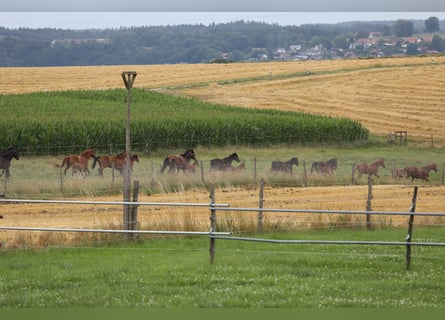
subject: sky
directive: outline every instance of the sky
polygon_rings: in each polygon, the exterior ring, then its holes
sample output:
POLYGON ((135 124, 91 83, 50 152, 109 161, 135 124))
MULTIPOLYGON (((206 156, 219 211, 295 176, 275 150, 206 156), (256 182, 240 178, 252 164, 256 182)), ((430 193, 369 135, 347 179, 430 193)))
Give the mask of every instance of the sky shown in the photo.
POLYGON ((32 28, 57 28, 70 29, 111 28, 162 25, 197 24, 225 23, 238 20, 272 23, 283 25, 296 25, 318 23, 332 23, 352 21, 390 20, 405 19, 420 19, 424 20, 432 16, 436 16, 441 20, 445 20, 445 1, 431 0, 376 0, 368 1, 346 0, 311 0, 307 1, 287 0, 262 1, 256 0, 164 0, 160 1, 146 0, 76 0, 72 1, 56 0, 15 0, 11 1, 1 0, 0 5, 0 26, 11 28, 27 27, 32 28))
POLYGON ((201 24, 208 25, 212 23, 225 23, 238 20, 263 22, 283 25, 295 25, 319 23, 334 23, 352 21, 374 21, 405 19, 416 19, 425 20, 433 16, 445 21, 445 12, 0 12, 0 26, 12 29, 23 27, 36 29, 41 28, 51 28, 74 29, 78 30, 95 28, 100 29, 110 28, 169 25, 188 24, 201 24))

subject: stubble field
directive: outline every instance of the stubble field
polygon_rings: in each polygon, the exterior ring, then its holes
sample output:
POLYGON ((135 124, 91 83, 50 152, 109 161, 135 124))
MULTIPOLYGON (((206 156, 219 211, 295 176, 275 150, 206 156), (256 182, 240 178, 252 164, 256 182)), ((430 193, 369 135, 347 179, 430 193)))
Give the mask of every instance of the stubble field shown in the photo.
MULTIPOLYGON (((371 134, 382 136, 396 130, 407 130, 409 138, 416 139, 420 148, 429 147, 433 136, 435 147, 440 149, 445 141, 445 117, 442 110, 445 100, 444 83, 445 57, 413 58, 321 61, 196 65, 127 66, 74 67, 52 68, 0 68, 0 94, 53 90, 123 88, 120 72, 127 70, 133 70, 139 72, 134 86, 150 89, 161 90, 174 94, 193 96, 203 100, 252 108, 270 108, 308 112, 356 119, 370 129, 371 134)), ((14 205, 2 205, 2 224, 9 225, 76 227, 105 227, 120 223, 122 217, 121 208, 63 207, 18 204, 14 205)), ((266 206, 315 209, 364 210, 366 202, 366 186, 353 186, 347 187, 333 186, 312 188, 271 188, 267 190, 266 206)), ((373 210, 406 211, 410 206, 412 187, 390 186, 375 187, 373 210)), ((232 206, 256 206, 258 202, 257 189, 237 189, 228 187, 218 193, 217 202, 228 202, 232 206)), ((421 189, 417 211, 445 211, 443 200, 445 189, 441 186, 431 186, 424 184, 421 189)), ((208 192, 199 190, 141 196, 141 201, 208 202, 208 192)), ((141 226, 150 221, 152 227, 173 227, 162 225, 162 219, 157 223, 153 217, 160 217, 164 214, 176 215, 175 210, 166 208, 141 209, 141 226)), ((193 211, 188 209, 178 214, 190 216, 196 213, 203 226, 207 230, 209 213, 205 210, 193 211)), ((111 196, 100 200, 121 201, 121 196, 111 196)), ((399 221, 391 220, 383 223, 404 223, 406 219, 399 221)), ((179 216, 170 221, 185 222, 179 216)), ((93 196, 90 200, 99 199, 93 196)))

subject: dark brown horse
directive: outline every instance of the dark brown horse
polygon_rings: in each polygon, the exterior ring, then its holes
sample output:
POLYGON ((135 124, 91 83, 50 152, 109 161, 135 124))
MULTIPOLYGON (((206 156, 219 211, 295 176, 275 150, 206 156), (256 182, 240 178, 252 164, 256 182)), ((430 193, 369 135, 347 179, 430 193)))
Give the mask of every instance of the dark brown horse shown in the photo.
POLYGON ((20 155, 18 150, 17 147, 11 147, 6 150, 0 152, 0 169, 4 170, 1 172, 0 177, 4 174, 5 174, 5 178, 7 179, 11 176, 10 174, 10 170, 9 170, 12 158, 14 158, 17 160, 19 160, 20 155))
MULTIPOLYGON (((106 155, 95 157, 93 162, 92 169, 94 169, 97 163, 99 164, 98 173, 99 176, 103 176, 103 170, 107 168, 113 168, 117 170, 122 174, 123 172, 126 161, 126 153, 125 151, 113 156, 106 155)), ((139 162, 138 155, 132 155, 130 158, 130 169, 132 170, 135 161, 139 162)))
POLYGON ((240 161, 239 157, 238 157, 237 153, 233 153, 230 155, 222 159, 217 158, 215 159, 210 160, 211 171, 212 170, 218 170, 223 171, 230 170, 232 166, 232 162, 235 161, 239 163, 240 161))
POLYGON ((437 165, 436 163, 432 163, 428 165, 420 168, 413 166, 408 166, 403 169, 406 173, 406 177, 411 177, 413 182, 414 180, 415 179, 420 179, 429 182, 429 175, 430 171, 433 171, 437 173, 437 165))
POLYGON ((359 173, 359 178, 360 178, 362 174, 368 174, 369 176, 373 175, 379 178, 380 180, 380 176, 378 174, 378 168, 381 167, 385 168, 385 166, 384 159, 381 159, 369 164, 363 162, 359 164, 355 167, 355 171, 359 173))
POLYGON ((91 174, 90 173, 88 169, 88 161, 91 157, 95 157, 95 153, 93 149, 86 149, 79 155, 70 155, 64 158, 61 165, 55 164, 54 166, 58 167, 59 168, 63 168, 65 165, 64 173, 65 177, 67 170, 71 167, 72 169, 72 175, 77 172, 80 173, 84 173, 87 175, 91 174))
POLYGON ((311 167, 311 173, 315 172, 321 174, 325 174, 332 175, 335 171, 337 168, 337 160, 338 159, 334 158, 324 162, 322 161, 314 162, 311 167))
POLYGON ((161 173, 163 173, 168 166, 169 168, 169 173, 173 173, 178 172, 181 170, 185 172, 190 166, 189 167, 191 158, 192 159, 196 161, 197 161, 195 154, 193 149, 189 149, 179 156, 173 155, 168 156, 164 159, 162 168, 161 169, 161 173))
POLYGON ((292 166, 294 165, 298 166, 299 164, 298 158, 297 157, 293 157, 288 161, 284 162, 280 161, 273 161, 271 167, 270 171, 274 171, 283 172, 287 173, 292 174, 293 171, 292 166))

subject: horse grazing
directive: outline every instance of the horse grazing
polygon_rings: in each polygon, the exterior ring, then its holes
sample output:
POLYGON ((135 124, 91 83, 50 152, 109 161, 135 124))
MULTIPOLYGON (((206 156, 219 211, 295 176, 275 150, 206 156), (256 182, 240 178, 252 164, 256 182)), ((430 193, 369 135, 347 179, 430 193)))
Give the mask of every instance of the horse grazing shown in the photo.
POLYGON ((311 173, 316 172, 316 173, 332 175, 337 168, 337 160, 338 159, 334 158, 324 162, 322 161, 314 162, 311 167, 311 173))
POLYGON ((76 172, 82 173, 83 172, 87 175, 91 174, 90 173, 88 169, 88 161, 91 157, 95 157, 95 153, 93 149, 86 149, 79 155, 71 155, 64 158, 61 165, 55 164, 54 166, 59 167, 57 168, 62 168, 66 165, 65 170, 64 168, 64 173, 65 177, 67 171, 71 166, 72 170, 72 176, 76 172))
MULTIPOLYGON (((95 157, 93 162, 92 169, 94 169, 97 163, 99 164, 98 175, 103 177, 103 170, 106 168, 113 168, 117 170, 122 174, 126 161, 126 152, 122 152, 118 154, 113 156, 107 156, 107 155, 95 157)), ((130 169, 132 170, 135 161, 139 162, 138 155, 132 155, 130 158, 130 169)))
POLYGON ((273 161, 271 167, 270 171, 276 171, 288 173, 292 174, 293 169, 292 168, 293 164, 294 165, 298 166, 299 164, 298 158, 297 157, 293 157, 288 161, 284 162, 280 161, 273 161))
POLYGON ((168 156, 164 159, 162 168, 161 169, 161 173, 163 173, 168 166, 169 168, 169 173, 174 173, 175 171, 178 172, 179 170, 183 170, 185 172, 189 167, 191 159, 197 161, 195 154, 193 149, 189 149, 179 156, 172 155, 168 156))
POLYGON ((363 162, 358 165, 355 167, 355 171, 358 171, 359 175, 359 179, 360 178, 362 174, 368 174, 369 176, 373 175, 379 178, 380 180, 380 176, 378 174, 378 169, 381 165, 381 167, 385 168, 385 166, 384 159, 381 159, 369 164, 363 162))
POLYGON ((436 163, 432 163, 428 165, 420 168, 413 166, 408 166, 403 169, 406 173, 406 177, 410 177, 413 179, 410 181, 414 181, 414 179, 420 179, 429 182, 429 175, 430 171, 433 171, 437 173, 437 165, 436 163))
POLYGON ((232 154, 225 158, 221 159, 218 158, 210 160, 210 161, 211 170, 216 170, 225 171, 231 168, 232 166, 232 162, 235 161, 239 163, 240 161, 239 157, 238 157, 237 153, 232 153, 232 154))
POLYGON ((18 150, 17 147, 11 147, 6 150, 0 152, 0 169, 4 170, 1 172, 0 177, 4 174, 5 174, 5 178, 7 179, 11 176, 10 174, 10 170, 9 170, 12 158, 19 160, 20 155, 18 150))

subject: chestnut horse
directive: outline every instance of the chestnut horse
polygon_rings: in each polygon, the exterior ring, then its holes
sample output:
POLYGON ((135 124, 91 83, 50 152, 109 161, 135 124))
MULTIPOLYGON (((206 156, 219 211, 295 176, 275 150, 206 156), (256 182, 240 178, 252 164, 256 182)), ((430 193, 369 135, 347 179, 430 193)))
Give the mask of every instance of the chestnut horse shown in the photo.
POLYGON ((65 170, 64 168, 64 173, 65 177, 67 171, 71 166, 72 170, 72 176, 76 172, 82 173, 83 172, 87 175, 91 174, 90 173, 88 169, 88 161, 91 157, 95 157, 95 153, 93 149, 86 149, 79 155, 70 155, 64 158, 61 165, 55 164, 54 166, 61 168, 62 168, 66 165, 65 170))
POLYGON ((5 177, 7 180, 10 176, 10 171, 9 169, 12 158, 14 158, 18 160, 20 155, 18 149, 15 147, 11 147, 6 150, 0 152, 0 169, 3 169, 2 173, 0 174, 0 178, 5 172, 5 177))
MULTIPOLYGON (((117 170, 122 174, 126 160, 126 153, 125 151, 113 156, 108 156, 106 155, 95 157, 93 162, 92 169, 94 169, 97 163, 99 164, 98 175, 103 177, 103 170, 106 168, 113 168, 117 170)), ((130 169, 132 170, 135 161, 139 162, 138 155, 132 155, 130 158, 130 169)))
POLYGON ((284 162, 280 161, 273 161, 271 167, 270 171, 279 171, 292 174, 292 166, 294 165, 298 166, 299 164, 298 158, 297 157, 293 157, 288 161, 284 162))
POLYGON ((437 165, 436 163, 432 163, 428 165, 420 168, 413 166, 408 166, 403 169, 405 171, 406 177, 411 177, 413 182, 414 180, 415 179, 420 179, 429 182, 429 175, 430 171, 433 171, 437 173, 437 165))
POLYGON ((374 175, 380 179, 380 177, 378 174, 378 169, 381 165, 381 167, 385 168, 385 166, 384 159, 381 159, 369 164, 363 162, 361 163, 355 167, 355 171, 359 171, 359 178, 360 178, 362 174, 374 175))
POLYGON ((220 159, 219 158, 210 160, 211 171, 212 170, 218 170, 225 171, 231 168, 232 166, 232 162, 235 161, 239 163, 240 161, 239 157, 238 157, 237 153, 233 153, 226 158, 220 159))
POLYGON ((183 170, 185 172, 189 167, 190 169, 190 160, 192 159, 196 161, 197 161, 195 154, 193 149, 189 149, 179 156, 172 155, 168 156, 164 159, 162 168, 161 169, 161 173, 163 173, 168 166, 169 168, 169 173, 174 173, 175 171, 178 172, 179 170, 183 170))

